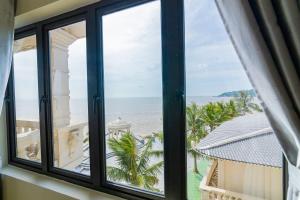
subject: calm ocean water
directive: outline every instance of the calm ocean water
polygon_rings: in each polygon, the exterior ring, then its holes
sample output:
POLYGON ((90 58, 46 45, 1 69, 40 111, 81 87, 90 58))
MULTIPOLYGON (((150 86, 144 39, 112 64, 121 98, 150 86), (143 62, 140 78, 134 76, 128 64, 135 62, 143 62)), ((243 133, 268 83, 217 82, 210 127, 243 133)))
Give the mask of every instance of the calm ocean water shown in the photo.
MULTIPOLYGON (((113 121, 119 118, 131 124, 131 130, 136 134, 148 134, 153 132, 162 131, 162 99, 155 97, 136 97, 134 98, 110 98, 105 100, 105 107, 106 113, 105 117, 106 123, 113 121)), ((31 100, 20 100, 16 102, 17 118, 27 120, 38 120, 38 102, 31 100)), ((71 99, 70 102, 71 119, 71 123, 74 123, 88 121, 87 102, 82 99, 71 99)), ((187 104, 190 104, 191 102, 195 102, 200 105, 205 104, 209 102, 220 101, 226 101, 230 98, 226 97, 187 97, 187 104)))

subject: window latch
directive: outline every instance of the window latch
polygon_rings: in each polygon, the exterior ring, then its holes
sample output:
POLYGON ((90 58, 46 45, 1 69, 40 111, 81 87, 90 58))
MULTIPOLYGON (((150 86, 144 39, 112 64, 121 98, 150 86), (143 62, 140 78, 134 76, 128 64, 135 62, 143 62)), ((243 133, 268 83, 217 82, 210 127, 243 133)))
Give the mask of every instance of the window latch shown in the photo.
POLYGON ((177 94, 177 98, 178 96, 180 102, 180 106, 181 110, 180 108, 182 114, 186 113, 185 112, 184 107, 185 109, 185 95, 184 91, 181 90, 176 92, 177 94))
POLYGON ((96 109, 99 101, 100 101, 100 97, 96 95, 94 96, 93 97, 93 113, 96 113, 96 109))
POLYGON ((41 112, 42 104, 44 104, 44 105, 48 102, 48 98, 46 96, 42 96, 40 99, 39 108, 40 113, 41 112))
POLYGON ((9 96, 5 96, 4 98, 4 102, 9 103, 11 100, 9 96))

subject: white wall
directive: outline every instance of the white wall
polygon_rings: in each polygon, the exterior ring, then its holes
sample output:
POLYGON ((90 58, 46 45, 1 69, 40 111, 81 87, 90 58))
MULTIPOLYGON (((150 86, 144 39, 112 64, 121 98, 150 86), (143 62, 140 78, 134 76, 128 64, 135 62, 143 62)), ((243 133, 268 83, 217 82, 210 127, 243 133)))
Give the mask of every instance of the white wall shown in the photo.
POLYGON ((264 166, 244 163, 225 160, 218 160, 218 187, 224 189, 240 193, 242 193, 272 200, 282 200, 282 168, 277 168, 264 166))
POLYGON ((2 179, 3 196, 3 200, 74 200, 74 198, 68 197, 68 196, 57 193, 51 191, 37 186, 29 183, 12 178, 5 176, 2 179))
POLYGON ((22 27, 26 25, 34 23, 57 15, 62 14, 67 12, 84 6, 93 3, 100 1, 101 0, 18 0, 17 3, 17 10, 15 20, 15 27, 18 28, 22 27))

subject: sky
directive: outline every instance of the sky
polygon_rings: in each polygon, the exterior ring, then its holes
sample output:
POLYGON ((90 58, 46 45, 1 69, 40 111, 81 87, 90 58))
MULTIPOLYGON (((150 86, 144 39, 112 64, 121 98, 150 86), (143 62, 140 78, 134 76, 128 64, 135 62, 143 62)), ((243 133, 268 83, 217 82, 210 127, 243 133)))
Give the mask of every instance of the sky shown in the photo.
MULTIPOLYGON (((157 1, 103 16, 104 85, 106 97, 159 97, 162 93, 162 80, 160 7, 160 2, 157 1)), ((215 4, 213 0, 185 0, 186 74, 186 88, 187 96, 215 96, 227 91, 239 90, 252 88, 225 29, 215 4)), ((69 57, 68 62, 70 73, 70 84, 71 98, 86 98, 86 92, 86 41, 84 38, 78 40, 69 46, 69 57)), ((14 58, 16 78, 19 84, 16 84, 16 94, 23 98, 30 98, 37 92, 36 81, 36 50, 32 50, 15 54, 14 58)))

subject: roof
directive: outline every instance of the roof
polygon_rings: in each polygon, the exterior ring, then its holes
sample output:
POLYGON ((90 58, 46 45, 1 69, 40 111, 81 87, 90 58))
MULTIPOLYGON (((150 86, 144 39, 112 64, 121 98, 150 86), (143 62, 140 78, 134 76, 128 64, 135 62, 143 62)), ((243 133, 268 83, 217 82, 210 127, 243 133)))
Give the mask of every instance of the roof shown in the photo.
POLYGON ((281 147, 264 113, 257 113, 253 114, 248 114, 244 116, 238 117, 230 121, 224 123, 209 134, 203 139, 201 141, 197 148, 201 153, 211 157, 242 162, 276 167, 282 167, 282 152, 281 147))
POLYGON ((108 129, 129 129, 131 126, 131 124, 121 119, 123 118, 120 117, 114 121, 108 123, 108 129))

